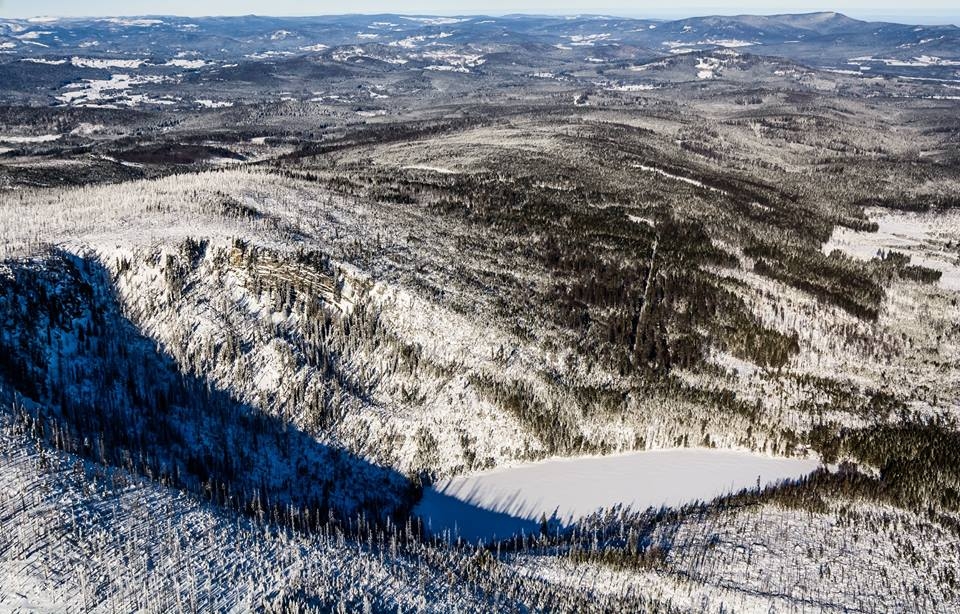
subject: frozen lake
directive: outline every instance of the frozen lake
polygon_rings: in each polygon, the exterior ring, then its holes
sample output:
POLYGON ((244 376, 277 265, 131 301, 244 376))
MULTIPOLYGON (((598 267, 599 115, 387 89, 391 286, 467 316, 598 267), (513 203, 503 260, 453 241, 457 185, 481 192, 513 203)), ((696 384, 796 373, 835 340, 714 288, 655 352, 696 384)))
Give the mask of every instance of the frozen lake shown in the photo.
POLYGON ((709 500, 717 496, 749 487, 805 476, 820 466, 819 459, 778 458, 741 451, 688 448, 639 452, 602 457, 560 458, 456 478, 438 483, 424 491, 423 498, 415 512, 434 535, 448 531, 469 540, 503 538, 522 531, 538 532, 541 515, 553 516, 566 523, 605 507, 621 504, 639 509, 664 505, 677 506, 698 500, 709 500))

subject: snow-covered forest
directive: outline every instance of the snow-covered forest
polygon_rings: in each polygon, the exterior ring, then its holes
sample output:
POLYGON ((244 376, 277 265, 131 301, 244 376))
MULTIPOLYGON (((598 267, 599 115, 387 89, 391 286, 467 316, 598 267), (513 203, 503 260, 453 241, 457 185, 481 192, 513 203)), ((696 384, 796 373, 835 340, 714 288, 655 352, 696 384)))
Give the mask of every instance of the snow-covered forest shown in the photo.
MULTIPOLYGON (((926 61, 927 73, 869 79, 740 50, 743 40, 699 38, 647 58, 585 17, 560 46, 541 42, 557 25, 498 44, 456 22, 412 25, 396 43, 305 44, 297 54, 280 41, 304 36, 277 28, 273 55, 246 40, 244 58, 158 57, 0 56, 0 83, 12 84, 0 116, 0 610, 165 611, 888 611, 951 612, 960 608, 960 255, 958 103, 941 91, 952 64, 926 61), (528 508, 511 475, 501 492, 474 492, 496 471, 545 466, 549 479, 576 490, 571 461, 690 448, 724 451, 804 470, 738 479, 668 507, 561 510, 549 497, 528 508), (432 530, 416 512, 426 492, 478 512, 503 514, 522 530, 510 535, 432 530), (211 104, 161 104, 175 78, 211 104), (60 102, 41 106, 41 90, 60 102)), ((28 26, 0 21, 0 49, 19 49, 28 26)), ((618 503, 649 501, 641 477, 626 475, 618 503)), ((818 28, 797 17, 782 28, 818 28)), ((109 22, 112 29, 157 27, 109 22)))

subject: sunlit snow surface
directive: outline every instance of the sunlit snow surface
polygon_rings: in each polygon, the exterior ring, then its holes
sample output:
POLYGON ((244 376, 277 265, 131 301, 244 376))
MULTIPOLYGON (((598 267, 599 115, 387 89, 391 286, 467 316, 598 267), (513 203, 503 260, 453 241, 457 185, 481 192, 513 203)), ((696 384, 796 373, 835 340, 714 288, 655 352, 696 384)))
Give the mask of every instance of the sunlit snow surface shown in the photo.
POLYGON ((868 260, 876 256, 880 250, 901 252, 911 256, 911 263, 941 271, 942 276, 938 283, 943 289, 960 292, 960 251, 956 248, 960 237, 960 214, 952 211, 944 211, 933 213, 885 212, 868 210, 868 216, 879 225, 876 232, 856 231, 838 226, 822 249, 827 255, 836 248, 856 258, 868 260))
POLYGON ((564 524, 598 510, 620 504, 638 509, 663 506, 677 506, 698 500, 706 500, 748 487, 802 477, 815 470, 820 464, 818 459, 777 458, 741 451, 688 448, 639 452, 612 456, 556 459, 455 478, 425 489, 423 498, 416 511, 432 533, 459 536, 467 540, 505 538, 520 531, 539 532, 539 520, 542 516, 558 518, 564 524))

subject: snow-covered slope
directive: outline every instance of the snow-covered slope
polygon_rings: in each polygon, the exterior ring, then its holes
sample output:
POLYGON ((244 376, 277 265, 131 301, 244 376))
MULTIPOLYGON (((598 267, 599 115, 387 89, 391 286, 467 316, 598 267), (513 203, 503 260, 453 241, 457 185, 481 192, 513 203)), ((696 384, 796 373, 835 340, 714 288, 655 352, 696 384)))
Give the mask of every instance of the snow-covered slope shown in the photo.
POLYGON ((55 251, 36 258, 6 261, 1 272, 6 293, 0 298, 0 316, 6 324, 0 336, 3 359, 0 363, 6 402, 22 404, 39 436, 57 447, 150 475, 160 481, 196 492, 231 508, 276 517, 305 515, 306 523, 322 522, 329 514, 348 518, 363 511, 372 518, 403 517, 412 499, 412 488, 400 474, 351 456, 347 451, 317 440, 208 382, 183 372, 152 340, 144 337, 121 315, 107 271, 95 260, 55 251))

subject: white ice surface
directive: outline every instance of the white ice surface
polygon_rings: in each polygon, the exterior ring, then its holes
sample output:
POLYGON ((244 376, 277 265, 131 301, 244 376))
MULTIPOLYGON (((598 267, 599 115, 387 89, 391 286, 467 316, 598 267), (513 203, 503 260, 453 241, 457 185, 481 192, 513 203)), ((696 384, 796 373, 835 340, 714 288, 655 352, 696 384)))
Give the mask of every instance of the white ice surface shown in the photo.
POLYGON ((639 509, 663 506, 678 506, 698 500, 709 500, 717 496, 755 486, 805 476, 821 465, 818 459, 778 458, 743 451, 687 448, 637 452, 603 457, 560 458, 460 477, 438 483, 426 490, 416 512, 435 535, 449 531, 468 540, 505 538, 521 530, 528 532, 539 530, 538 520, 543 516, 554 517, 565 523, 618 504, 639 509))

